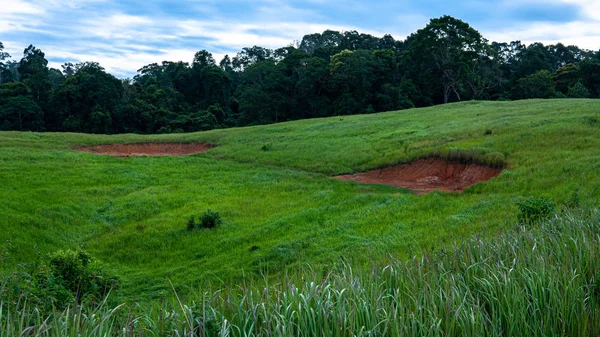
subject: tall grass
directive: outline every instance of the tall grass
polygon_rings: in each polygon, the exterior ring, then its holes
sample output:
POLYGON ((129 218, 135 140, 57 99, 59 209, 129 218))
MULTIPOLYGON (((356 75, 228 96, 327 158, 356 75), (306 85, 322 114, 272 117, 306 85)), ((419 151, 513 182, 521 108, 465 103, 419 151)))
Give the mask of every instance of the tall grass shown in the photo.
POLYGON ((161 306, 109 308, 105 303, 94 309, 84 306, 44 315, 24 301, 14 302, 3 300, 0 311, 1 336, 600 336, 600 211, 593 209, 561 214, 539 225, 521 226, 490 239, 472 238, 451 249, 424 253, 406 261, 393 260, 383 266, 368 268, 354 268, 348 264, 334 266, 329 273, 314 272, 309 268, 271 284, 269 279, 251 279, 237 286, 213 290, 207 288, 184 300, 176 292, 171 300, 161 306))
POLYGON ((502 153, 496 152, 488 152, 484 149, 478 148, 474 148, 466 150, 464 149, 459 149, 451 148, 449 149, 438 149, 431 152, 431 154, 424 154, 419 157, 421 158, 436 157, 452 162, 458 162, 466 164, 478 164, 498 168, 505 168, 507 165, 505 157, 502 153))

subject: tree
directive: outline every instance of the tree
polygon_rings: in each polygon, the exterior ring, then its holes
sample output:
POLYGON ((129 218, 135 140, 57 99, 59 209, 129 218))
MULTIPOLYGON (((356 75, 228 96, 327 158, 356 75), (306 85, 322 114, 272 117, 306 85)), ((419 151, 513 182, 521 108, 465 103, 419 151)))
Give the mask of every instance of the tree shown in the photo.
POLYGON ((40 107, 45 111, 49 110, 48 105, 51 89, 51 84, 48 67, 47 68, 48 63, 43 52, 31 45, 24 50, 23 58, 19 61, 18 71, 20 75, 20 79, 30 88, 33 98, 40 107))
POLYGON ((188 97, 188 101, 193 104, 199 104, 200 109, 205 110, 210 106, 216 104, 222 107, 229 107, 232 91, 232 82, 231 78, 227 72, 217 65, 212 56, 209 52, 204 50, 197 53, 192 64, 191 74, 191 78, 187 85, 191 83, 194 89, 188 97))
POLYGON ((589 90, 580 82, 577 82, 577 83, 570 87, 569 88, 567 92, 567 97, 574 98, 589 98, 590 96, 589 90))
POLYGON ((554 65, 555 61, 549 50, 541 43, 533 43, 527 47, 520 57, 516 71, 513 75, 515 79, 519 79, 535 73, 541 70, 547 70, 551 72, 555 70, 554 65))
POLYGON ((466 70, 466 82, 471 90, 471 99, 484 99, 489 98, 490 91, 501 86, 503 81, 503 73, 501 67, 501 56, 498 49, 491 45, 484 43, 480 52, 476 56, 476 57, 466 70))
POLYGON ((106 72, 97 62, 86 62, 75 65, 76 72, 58 85, 55 91, 52 104, 57 112, 55 116, 56 120, 51 121, 57 128, 78 132, 107 133, 113 132, 113 119, 119 119, 120 105, 122 100, 123 88, 121 81, 106 72))
POLYGON ((283 121, 288 118, 287 112, 291 111, 290 100, 287 94, 288 88, 293 87, 285 73, 285 68, 276 64, 273 60, 264 60, 264 61, 252 64, 246 68, 241 79, 241 83, 236 92, 236 96, 240 106, 240 122, 246 124, 259 124, 283 121))
MULTIPOLYGON (((590 97, 600 97, 600 58, 598 59, 591 59, 585 60, 579 63, 580 71, 580 77, 582 82, 588 90, 590 94, 590 97)), ((600 53, 597 54, 600 55, 600 53)))
POLYGON ((9 73, 7 72, 7 68, 5 63, 3 61, 11 57, 9 54, 3 51, 4 50, 4 46, 2 42, 0 40, 0 84, 8 82, 9 77, 9 73))
POLYGON ((575 84, 579 82, 580 73, 580 69, 578 65, 574 64, 568 64, 556 70, 554 77, 556 88, 559 91, 566 94, 570 87, 574 86, 575 84))
POLYGON ((451 94, 455 94, 456 99, 461 100, 460 92, 467 69, 471 69, 481 53, 484 43, 480 34, 466 23, 450 16, 445 16, 434 19, 424 28, 411 35, 407 41, 410 46, 411 52, 415 55, 414 59, 425 63, 428 67, 435 71, 442 88, 444 104, 448 102, 451 94))
POLYGON ((0 129, 4 130, 35 131, 43 131, 43 113, 41 109, 33 99, 30 90, 25 84, 18 82, 13 82, 0 85, 0 129))
POLYGON ((294 96, 293 94, 294 102, 292 105, 295 109, 294 118, 300 118, 321 117, 331 115, 331 102, 328 89, 328 83, 330 74, 328 62, 318 57, 311 56, 300 60, 292 67, 296 78, 294 96))
POLYGON ((251 65, 264 61, 268 60, 272 60, 273 55, 273 51, 259 46, 254 46, 250 48, 244 48, 233 58, 232 62, 233 68, 237 71, 242 71, 251 65))
POLYGON ((547 70, 541 70, 533 74, 518 80, 515 88, 514 89, 513 98, 516 99, 549 98, 556 97, 556 93, 552 73, 547 70))
POLYGON ((377 60, 373 52, 364 50, 351 51, 345 50, 331 57, 330 64, 330 82, 331 90, 334 94, 336 98, 333 103, 334 115, 343 115, 361 113, 365 112, 371 100, 371 91, 377 75, 377 60))

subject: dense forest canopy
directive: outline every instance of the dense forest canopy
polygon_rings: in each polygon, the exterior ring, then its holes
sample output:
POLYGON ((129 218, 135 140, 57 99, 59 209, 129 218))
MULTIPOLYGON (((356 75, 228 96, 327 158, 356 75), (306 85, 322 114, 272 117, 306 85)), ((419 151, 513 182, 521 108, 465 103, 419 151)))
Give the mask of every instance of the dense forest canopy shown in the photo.
POLYGON ((426 27, 412 34, 404 41, 398 41, 388 34, 380 38, 354 31, 340 32, 328 30, 320 34, 306 35, 298 45, 273 50, 257 46, 245 48, 233 57, 225 56, 218 65, 208 50, 196 52, 192 63, 167 61, 148 65, 139 70, 133 79, 118 80, 95 62, 67 63, 60 69, 49 68, 45 53, 33 46, 26 48, 19 62, 11 59, 0 41, 0 130, 63 131, 94 133, 158 133, 199 131, 223 127, 263 124, 307 118, 377 112, 427 106, 457 101, 477 99, 494 100, 561 97, 600 98, 600 52, 583 50, 575 46, 533 44, 526 46, 519 41, 507 43, 490 42, 468 24, 449 15, 431 20, 426 27))

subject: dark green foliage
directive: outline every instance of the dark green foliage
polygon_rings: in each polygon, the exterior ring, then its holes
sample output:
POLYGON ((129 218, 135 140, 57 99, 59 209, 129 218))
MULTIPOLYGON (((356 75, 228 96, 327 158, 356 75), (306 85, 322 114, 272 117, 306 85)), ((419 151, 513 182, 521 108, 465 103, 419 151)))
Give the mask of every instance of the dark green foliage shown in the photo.
POLYGON ((196 217, 192 216, 188 219, 187 226, 187 230, 190 231, 196 229, 196 225, 195 218, 196 217))
POLYGON ((42 131, 44 123, 42 110, 33 98, 32 93, 28 86, 21 82, 10 82, 0 86, 0 130, 38 131, 42 131))
POLYGON ((519 79, 514 89, 513 94, 513 99, 551 98, 556 96, 555 86, 551 71, 545 70, 541 70, 526 77, 519 79))
POLYGON ((574 98, 588 98, 590 97, 590 93, 588 89, 580 82, 576 82, 573 86, 569 87, 567 94, 567 97, 574 98))
POLYGON ((197 229, 214 229, 222 223, 222 218, 218 212, 214 212, 209 209, 198 217, 198 221, 197 223, 194 216, 190 217, 187 224, 187 228, 189 231, 197 229))
POLYGON ((59 250, 44 258, 40 258, 35 264, 23 266, 22 272, 14 272, 5 279, 9 286, 9 294, 4 292, 3 296, 14 297, 26 296, 43 310, 48 310, 52 308, 63 308, 74 303, 84 301, 92 303, 102 301, 107 294, 118 286, 118 278, 106 269, 103 264, 95 260, 85 251, 79 249, 75 250, 59 250))
POLYGON ((202 228, 209 229, 215 228, 221 224, 222 220, 220 214, 209 209, 204 213, 200 216, 200 221, 198 225, 202 228))
POLYGON ((521 200, 516 203, 519 209, 519 212, 517 216, 517 220, 521 223, 530 225, 546 219, 551 216, 554 211, 556 204, 550 200, 542 198, 529 197, 521 200))

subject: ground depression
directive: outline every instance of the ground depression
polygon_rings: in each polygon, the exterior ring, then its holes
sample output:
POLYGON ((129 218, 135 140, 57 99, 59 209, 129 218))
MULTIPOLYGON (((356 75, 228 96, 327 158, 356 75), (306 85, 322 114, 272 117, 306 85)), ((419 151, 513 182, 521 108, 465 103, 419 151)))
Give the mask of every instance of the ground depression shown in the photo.
POLYGON ((501 173, 502 169, 477 164, 466 164, 454 162, 448 162, 439 158, 426 158, 408 164, 395 166, 366 172, 349 175, 341 175, 333 178, 343 180, 371 184, 384 184, 396 186, 412 190, 420 194, 432 192, 436 190, 445 191, 461 191, 465 188, 478 182, 488 180, 497 176, 501 173))
POLYGON ((204 152, 214 148, 212 145, 199 143, 144 143, 142 144, 117 144, 101 145, 90 147, 81 148, 79 151, 97 154, 102 154, 121 157, 136 156, 184 156, 204 152))

